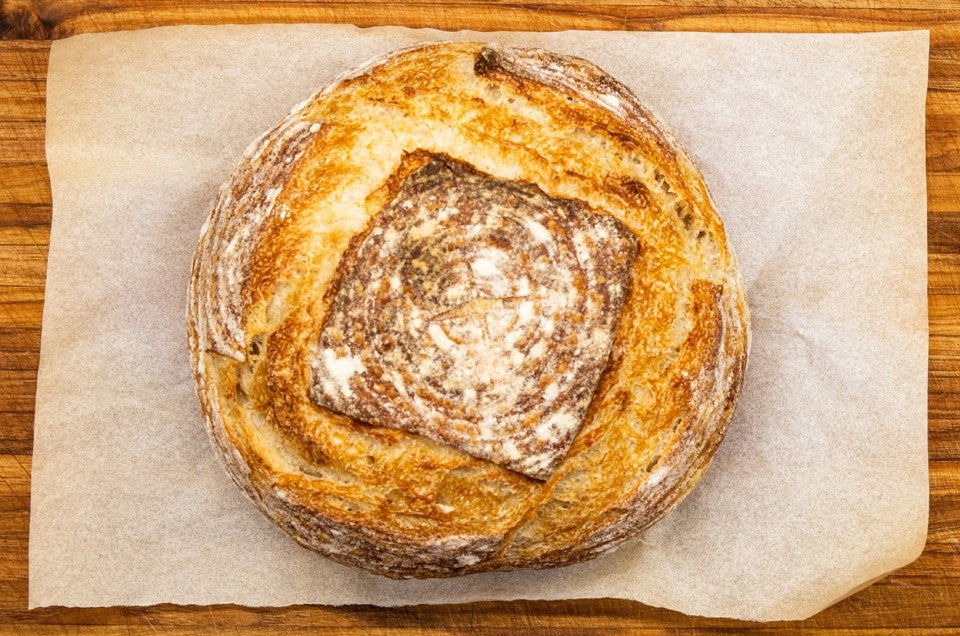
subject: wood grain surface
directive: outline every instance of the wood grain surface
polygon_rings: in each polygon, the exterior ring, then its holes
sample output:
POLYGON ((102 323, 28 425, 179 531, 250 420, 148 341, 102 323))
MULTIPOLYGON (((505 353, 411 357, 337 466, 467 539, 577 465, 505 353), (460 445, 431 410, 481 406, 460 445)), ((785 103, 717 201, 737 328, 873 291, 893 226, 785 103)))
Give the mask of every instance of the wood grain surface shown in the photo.
POLYGON ((625 2, 560 0, 550 2, 449 0, 377 3, 362 0, 237 2, 98 0, 85 1, 0 0, 0 107, 0 633, 63 634, 101 634, 128 633, 192 634, 212 631, 238 633, 430 634, 476 632, 579 634, 589 630, 616 633, 742 632, 750 626, 770 633, 911 634, 960 633, 960 136, 960 4, 955 0, 651 0, 625 2), (51 210, 50 188, 44 153, 45 79, 50 40, 76 34, 174 24, 207 23, 340 22, 366 26, 384 24, 446 28, 553 30, 577 28, 655 30, 842 32, 923 28, 931 31, 930 81, 927 105, 930 363, 929 370, 930 525, 926 549, 916 562, 804 622, 755 625, 728 620, 696 618, 627 601, 504 602, 398 608, 302 606, 260 609, 231 606, 199 607, 171 606, 27 610, 27 556, 33 411, 51 210))

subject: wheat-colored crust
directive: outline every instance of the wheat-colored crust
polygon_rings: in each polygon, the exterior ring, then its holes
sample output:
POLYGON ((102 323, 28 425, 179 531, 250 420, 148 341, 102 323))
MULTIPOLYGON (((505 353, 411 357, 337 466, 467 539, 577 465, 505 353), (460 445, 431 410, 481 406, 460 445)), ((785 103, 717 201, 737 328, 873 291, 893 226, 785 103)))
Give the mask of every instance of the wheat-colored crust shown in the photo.
POLYGON ((267 515, 302 544, 339 561, 393 577, 430 577, 526 567, 549 567, 585 560, 612 548, 659 520, 697 483, 723 437, 742 383, 748 348, 748 315, 743 287, 720 220, 699 174, 681 149, 627 89, 589 62, 542 51, 446 42, 390 55, 338 80, 300 106, 251 147, 223 190, 196 249, 190 286, 188 329, 198 392, 212 440, 233 479, 267 515), (616 219, 634 233, 640 249, 607 365, 578 434, 561 462, 544 481, 534 480, 450 446, 404 430, 369 426, 315 405, 310 398, 311 364, 341 256, 386 202, 386 184, 405 156, 419 151, 448 156, 498 179, 534 184, 551 197, 576 200, 616 219))

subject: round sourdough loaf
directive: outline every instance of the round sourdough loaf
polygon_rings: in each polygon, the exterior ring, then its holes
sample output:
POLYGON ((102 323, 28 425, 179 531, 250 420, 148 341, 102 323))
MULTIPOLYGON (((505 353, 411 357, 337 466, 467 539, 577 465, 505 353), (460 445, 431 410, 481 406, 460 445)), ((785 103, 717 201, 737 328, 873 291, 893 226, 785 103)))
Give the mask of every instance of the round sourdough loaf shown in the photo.
POLYGON ((189 293, 188 330, 198 391, 212 441, 233 479, 264 513, 303 545, 336 560, 392 577, 426 577, 573 563, 609 550, 662 518, 699 480, 724 435, 742 382, 748 351, 748 309, 735 261, 701 176, 685 154, 628 89, 588 61, 538 50, 469 43, 440 43, 399 51, 333 81, 254 143, 222 190, 196 247, 189 293))

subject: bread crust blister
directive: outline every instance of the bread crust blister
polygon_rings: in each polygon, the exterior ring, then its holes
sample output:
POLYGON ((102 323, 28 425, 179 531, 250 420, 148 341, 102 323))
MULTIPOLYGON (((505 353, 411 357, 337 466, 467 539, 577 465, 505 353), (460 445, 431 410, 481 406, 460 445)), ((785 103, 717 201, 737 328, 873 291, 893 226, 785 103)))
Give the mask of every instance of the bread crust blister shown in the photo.
POLYGON ((211 439, 233 479, 262 511, 303 545, 339 561, 398 579, 577 563, 610 549, 659 520, 697 483, 726 431, 742 383, 750 338, 745 293, 722 224, 699 173, 675 141, 624 86, 587 61, 539 50, 470 43, 439 43, 392 53, 336 80, 300 106, 252 146, 222 190, 196 248, 189 293, 188 331, 198 392, 211 439))

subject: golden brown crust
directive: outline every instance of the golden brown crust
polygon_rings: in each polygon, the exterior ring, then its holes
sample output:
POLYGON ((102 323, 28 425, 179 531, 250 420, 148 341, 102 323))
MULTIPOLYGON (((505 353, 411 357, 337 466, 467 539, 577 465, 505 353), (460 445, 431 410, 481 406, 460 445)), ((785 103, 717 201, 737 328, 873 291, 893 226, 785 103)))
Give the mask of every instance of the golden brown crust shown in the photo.
POLYGON ((235 481, 267 515, 303 544, 340 561, 395 577, 445 576, 480 571, 561 565, 590 558, 619 544, 661 518, 695 485, 724 435, 743 378, 748 346, 748 316, 743 288, 719 218, 699 174, 682 151, 628 90, 587 61, 534 50, 447 43, 420 47, 386 57, 338 81, 311 98, 252 147, 222 192, 196 250, 187 319, 198 390, 212 440, 235 481), (626 228, 636 241, 639 255, 629 261, 629 279, 606 364, 578 431, 561 458, 531 479, 511 470, 506 458, 481 459, 476 448, 448 444, 407 430, 360 422, 314 402, 322 326, 330 318, 340 261, 399 191, 404 156, 446 157, 498 182, 527 184, 551 200, 571 201, 626 228))

